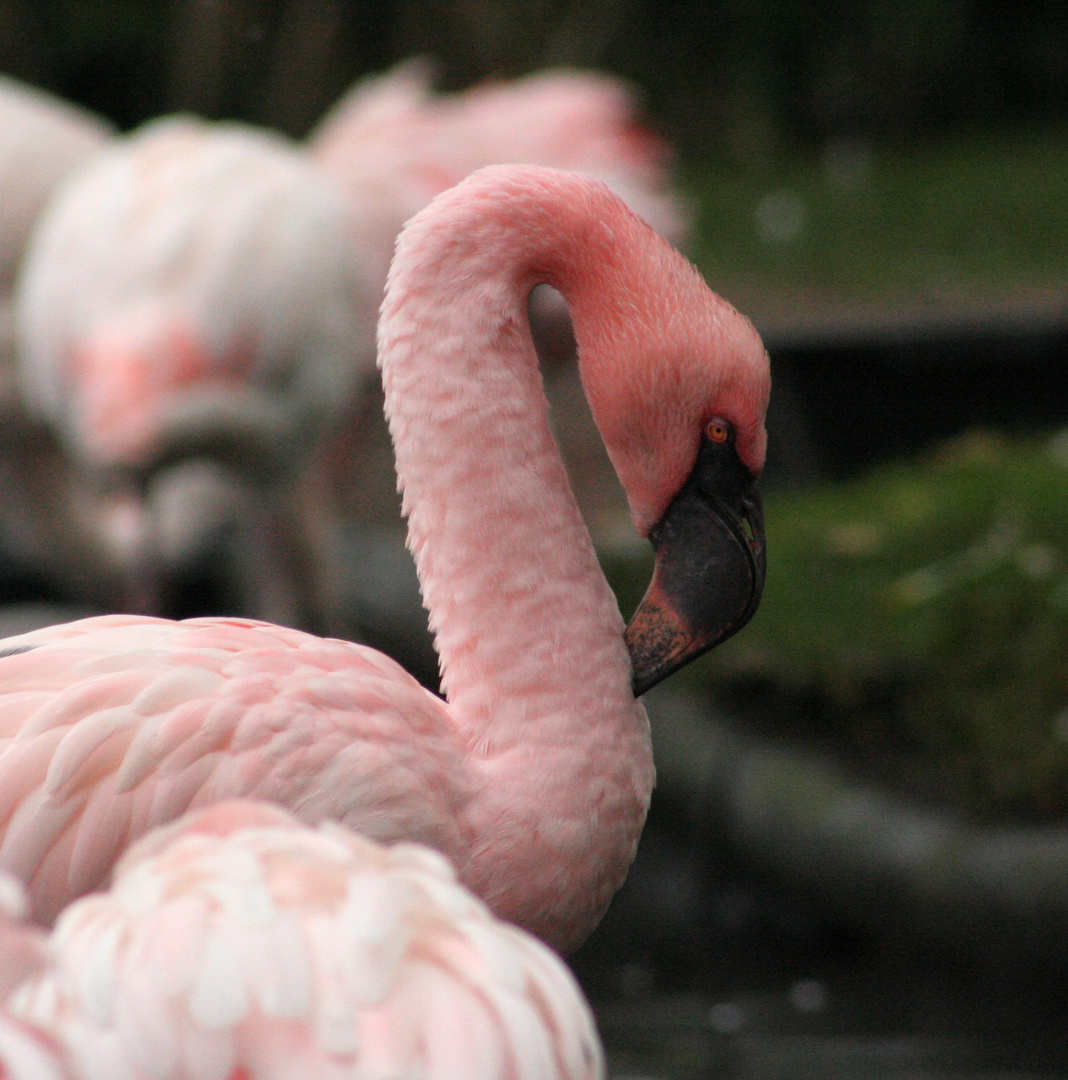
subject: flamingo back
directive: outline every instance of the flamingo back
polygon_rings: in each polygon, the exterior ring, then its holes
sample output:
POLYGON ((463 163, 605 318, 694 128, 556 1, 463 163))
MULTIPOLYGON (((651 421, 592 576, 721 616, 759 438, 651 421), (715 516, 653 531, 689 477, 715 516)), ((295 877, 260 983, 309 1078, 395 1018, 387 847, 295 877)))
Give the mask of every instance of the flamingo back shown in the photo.
POLYGON ((492 164, 539 164, 585 173, 606 183, 642 217, 677 244, 688 232, 688 210, 670 182, 667 144, 638 124, 634 93, 620 79, 594 72, 557 69, 540 72, 511 82, 489 82, 455 95, 435 95, 431 89, 431 69, 416 59, 356 85, 327 115, 310 137, 309 150, 349 192, 366 248, 376 249, 383 283, 396 236, 404 222, 437 195, 481 167, 492 164))
POLYGON ((190 808, 240 796, 264 798, 287 806, 311 823, 327 818, 344 822, 379 840, 418 839, 462 860, 461 818, 466 796, 464 766, 446 707, 391 660, 372 649, 251 620, 197 619, 179 623, 133 616, 103 616, 31 632, 0 644, 0 867, 27 883, 34 916, 49 921, 74 898, 104 884, 116 859, 134 839, 190 808))

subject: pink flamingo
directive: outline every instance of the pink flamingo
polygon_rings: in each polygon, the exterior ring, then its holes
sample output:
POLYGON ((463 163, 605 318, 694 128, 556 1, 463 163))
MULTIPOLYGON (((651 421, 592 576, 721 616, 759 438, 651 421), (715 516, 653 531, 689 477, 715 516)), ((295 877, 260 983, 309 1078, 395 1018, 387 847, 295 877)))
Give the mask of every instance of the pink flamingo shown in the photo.
POLYGON ((118 863, 110 891, 81 899, 62 912, 50 942, 53 963, 14 995, 13 1010, 61 1039, 82 1080, 142 1080, 164 1076, 179 1080, 391 1077, 594 1080, 603 1075, 603 1060, 592 1017, 568 969, 547 947, 514 926, 495 920, 484 905, 458 884, 451 866, 437 852, 408 843, 385 849, 331 822, 312 830, 276 807, 247 801, 223 803, 191 814, 139 841, 118 863))
POLYGON ((764 572, 762 525, 754 481, 763 463, 769 373, 766 352, 749 322, 708 289, 693 267, 601 184, 568 172, 516 166, 482 170, 433 202, 402 233, 380 319, 379 356, 409 535, 440 659, 446 701, 424 690, 394 662, 366 647, 243 619, 200 619, 181 622, 112 615, 40 630, 3 642, 0 681, 0 864, 26 881, 37 915, 49 919, 71 899, 98 886, 129 841, 190 808, 234 797, 262 798, 288 807, 304 821, 338 820, 376 840, 423 842, 451 858, 462 880, 496 912, 563 950, 575 946, 596 923, 631 863, 653 781, 648 722, 637 694, 745 624, 758 601, 764 572), (658 557, 652 585, 626 633, 579 513, 549 427, 525 308, 530 289, 542 280, 558 287, 571 306, 590 406, 629 499, 637 530, 652 539, 658 557))
POLYGON ((309 151, 348 193, 365 262, 383 285, 401 225, 436 196, 479 168, 493 164, 538 164, 580 172, 602 180, 636 212, 677 245, 685 238, 689 219, 679 195, 670 188, 667 147, 652 134, 638 127, 633 92, 617 78, 592 71, 548 70, 509 82, 488 82, 456 95, 433 94, 430 65, 411 59, 379 76, 357 83, 325 116, 308 139, 309 151))
POLYGON ((150 124, 109 148, 61 190, 37 227, 20 281, 18 309, 23 384, 30 406, 58 432, 76 465, 83 491, 81 520, 96 530, 100 547, 127 582, 127 596, 112 601, 114 607, 157 614, 174 609, 174 596, 203 555, 230 533, 244 571, 236 610, 283 622, 312 621, 320 606, 314 585, 306 585, 316 562, 304 522, 315 507, 305 468, 319 439, 374 373, 374 324, 379 300, 365 280, 349 231, 349 215, 340 194, 299 149, 279 136, 242 126, 172 118, 150 124))

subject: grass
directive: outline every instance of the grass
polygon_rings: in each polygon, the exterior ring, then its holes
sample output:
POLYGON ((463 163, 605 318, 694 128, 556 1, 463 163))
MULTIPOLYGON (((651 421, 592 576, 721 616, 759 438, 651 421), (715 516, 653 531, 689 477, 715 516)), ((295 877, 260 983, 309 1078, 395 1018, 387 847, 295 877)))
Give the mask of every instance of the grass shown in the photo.
POLYGON ((686 169, 683 182, 699 208, 694 258, 713 285, 731 298, 768 294, 802 300, 886 301, 965 300, 1022 289, 1062 289, 1068 256, 1068 132, 1067 128, 1025 134, 960 136, 943 144, 908 148, 879 146, 861 142, 832 145, 821 155, 800 156, 765 165, 704 164, 686 169))

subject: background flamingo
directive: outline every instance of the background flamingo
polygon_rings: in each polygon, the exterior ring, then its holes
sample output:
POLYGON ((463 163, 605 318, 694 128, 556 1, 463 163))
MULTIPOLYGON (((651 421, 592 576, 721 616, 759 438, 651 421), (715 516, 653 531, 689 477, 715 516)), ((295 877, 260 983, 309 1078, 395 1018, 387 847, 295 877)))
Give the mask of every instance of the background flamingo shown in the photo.
MULTIPOLYGON (((251 129, 174 120, 151 125, 127 139, 61 193, 39 228, 21 280, 20 319, 24 387, 43 439, 59 432, 72 465, 52 442, 44 483, 41 448, 21 459, 11 485, 29 493, 16 529, 50 581, 68 598, 99 607, 166 615, 239 613, 373 640, 404 653, 430 683, 434 664, 411 625, 420 621, 416 600, 373 621, 359 617, 379 588, 341 589, 343 561, 367 565, 366 552, 348 553, 338 542, 352 535, 382 553, 371 520, 397 521, 389 448, 378 402, 362 403, 357 392, 396 234, 405 220, 438 193, 484 163, 527 159, 599 175, 669 236, 681 235, 684 215, 667 179, 665 147, 637 128, 630 91, 610 76, 558 71, 450 96, 432 95, 426 69, 414 62, 358 87, 324 122, 309 143, 313 156, 347 191, 349 221, 330 223, 324 184, 298 165, 292 146, 251 129), (335 249, 346 234, 353 245, 346 258, 335 249), (306 191, 315 210, 299 210, 306 191), (364 528, 344 530, 352 517, 364 528)), ((542 296, 534 311, 544 352, 562 356, 572 351, 564 307, 542 296)))
POLYGON ((640 691, 746 622, 763 582, 762 533, 753 480, 763 462, 768 360, 752 325, 706 287, 693 267, 598 182, 555 170, 505 166, 480 172, 434 202, 409 225, 400 241, 380 324, 380 359, 410 538, 441 660, 447 703, 426 691, 389 659, 365 647, 243 620, 207 619, 178 623, 122 615, 86 620, 6 640, 0 662, 0 864, 26 880, 38 915, 51 918, 72 898, 99 885, 131 839, 193 807, 238 795, 289 805, 303 820, 338 819, 375 839, 423 841, 450 856, 466 884, 496 911, 563 949, 576 945, 598 920, 631 862, 653 781, 647 720, 631 684, 640 691), (525 309, 529 290, 542 279, 558 287, 572 304, 590 403, 629 497, 638 530, 653 537, 659 564, 646 602, 634 619, 628 656, 618 610, 574 501, 550 431, 525 309))
POLYGON ((308 533, 318 520, 304 466, 321 433, 341 414, 373 367, 373 324, 377 305, 361 273, 342 199, 297 149, 280 137, 241 126, 177 118, 151 124, 114 145, 59 194, 35 233, 21 280, 18 310, 23 382, 30 405, 58 431, 79 472, 86 518, 95 525, 104 555, 120 568, 127 594, 112 603, 124 610, 177 613, 207 559, 230 557, 232 594, 214 598, 215 606, 287 622, 313 623, 323 607, 308 533))
POLYGON ((604 1074, 602 1056, 591 1015, 567 967, 540 942, 494 917, 460 885, 442 856, 412 844, 385 849, 329 822, 313 831, 275 807, 249 802, 229 802, 198 812, 144 838, 122 858, 109 893, 82 898, 62 914, 50 942, 54 963, 15 996, 15 1009, 60 1037, 83 1080, 128 1080, 164 1076, 180 1080, 206 1080, 239 1076, 254 1080, 326 1076, 362 1080, 383 1077, 594 1080, 604 1074))
POLYGON ((433 198, 477 169, 492 164, 538 164, 576 171, 603 181, 637 213, 675 244, 685 241, 689 218, 681 197, 671 188, 668 147, 651 133, 639 128, 633 92, 617 77, 590 71, 547 70, 508 82, 488 82, 459 94, 443 95, 432 92, 432 66, 421 60, 409 60, 381 75, 358 82, 323 118, 307 140, 310 152, 345 189, 353 208, 361 250, 371 273, 384 283, 400 226, 433 198))
POLYGON ((109 124, 85 111, 15 79, 0 75, 0 189, 5 194, 0 206, 0 294, 2 302, 4 341, 10 342, 10 295, 21 257, 35 221, 52 193, 66 176, 105 146, 114 133, 109 124))
MULTIPOLYGON (((690 223, 689 207, 672 182, 668 144, 640 125, 635 92, 618 77, 591 71, 553 69, 510 81, 489 81, 461 93, 441 94, 432 89, 432 65, 422 60, 409 60, 378 76, 359 81, 324 117, 307 141, 311 154, 347 192, 366 269, 383 285, 400 226, 438 194, 478 168, 499 162, 540 164, 583 173, 602 180, 636 212, 676 245, 685 243, 690 223)), ((531 313, 535 339, 558 420, 557 431, 586 518, 599 536, 626 526, 621 497, 582 399, 574 368, 574 342, 565 306, 556 291, 541 285, 532 294, 531 313)), ((324 473, 344 514, 361 525, 345 534, 354 567, 395 565, 391 545, 397 542, 391 447, 378 410, 353 417, 329 452, 324 473)), ((406 656, 406 662, 434 671, 428 648, 397 615, 397 606, 382 608, 381 585, 354 578, 347 607, 364 615, 358 625, 362 637, 406 656)), ((408 582, 407 567, 401 561, 393 575, 408 582)))

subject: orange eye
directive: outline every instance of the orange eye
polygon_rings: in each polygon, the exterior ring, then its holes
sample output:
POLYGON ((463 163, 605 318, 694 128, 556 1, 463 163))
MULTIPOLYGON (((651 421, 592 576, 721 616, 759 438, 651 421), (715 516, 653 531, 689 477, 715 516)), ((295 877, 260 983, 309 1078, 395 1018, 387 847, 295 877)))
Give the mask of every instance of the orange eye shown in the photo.
POLYGON ((729 423, 723 420, 717 418, 710 421, 706 426, 705 432, 708 439, 714 443, 725 443, 729 437, 731 429, 729 423))

